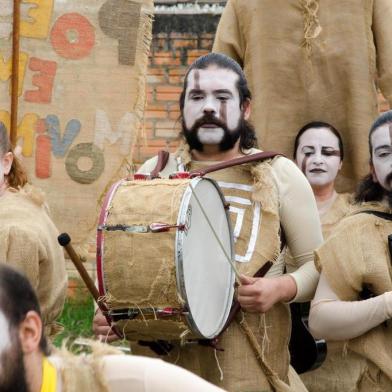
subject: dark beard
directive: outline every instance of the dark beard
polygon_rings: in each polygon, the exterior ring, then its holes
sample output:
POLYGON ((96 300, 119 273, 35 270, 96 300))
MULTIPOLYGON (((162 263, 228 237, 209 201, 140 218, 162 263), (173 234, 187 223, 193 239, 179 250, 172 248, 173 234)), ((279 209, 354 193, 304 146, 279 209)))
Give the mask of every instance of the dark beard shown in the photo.
POLYGON ((198 130, 202 125, 207 124, 213 124, 220 128, 224 131, 224 135, 222 140, 219 145, 219 150, 223 152, 232 149, 240 137, 241 136, 241 132, 244 127, 244 119, 242 114, 238 126, 234 130, 230 131, 225 123, 213 116, 206 115, 196 121, 193 126, 189 130, 186 126, 184 119, 182 119, 182 133, 186 140, 191 150, 203 151, 203 145, 200 141, 197 134, 198 130))
POLYGON ((30 390, 27 384, 25 367, 24 366, 23 354, 18 337, 15 337, 16 342, 12 346, 12 347, 1 355, 0 359, 0 363, 2 368, 0 371, 0 392, 29 392, 30 390))

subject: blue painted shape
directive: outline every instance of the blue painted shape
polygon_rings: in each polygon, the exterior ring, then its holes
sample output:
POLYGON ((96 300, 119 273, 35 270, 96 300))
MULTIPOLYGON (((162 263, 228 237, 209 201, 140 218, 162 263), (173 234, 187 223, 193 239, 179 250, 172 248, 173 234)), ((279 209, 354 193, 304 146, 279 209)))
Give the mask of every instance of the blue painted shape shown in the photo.
POLYGON ((61 137, 61 132, 59 118, 55 115, 48 115, 45 120, 47 128, 48 135, 50 136, 52 144, 52 152, 56 158, 60 158, 65 157, 69 149, 76 137, 79 133, 81 129, 81 124, 79 120, 73 119, 67 122, 65 129, 63 137, 61 137))

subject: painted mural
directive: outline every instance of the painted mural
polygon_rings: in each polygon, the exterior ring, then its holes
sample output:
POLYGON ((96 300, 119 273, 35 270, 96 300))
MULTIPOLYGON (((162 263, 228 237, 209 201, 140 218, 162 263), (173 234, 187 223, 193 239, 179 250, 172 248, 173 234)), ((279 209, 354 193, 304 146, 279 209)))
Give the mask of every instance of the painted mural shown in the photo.
MULTIPOLYGON (((53 218, 60 230, 70 232, 74 242, 81 244, 91 241, 99 211, 100 200, 107 187, 116 179, 127 174, 127 170, 132 159, 132 147, 141 125, 145 103, 145 75, 147 64, 147 56, 151 35, 153 0, 23 0, 21 6, 19 77, 18 145, 22 148, 23 163, 28 169, 30 181, 45 191, 53 218)), ((12 65, 12 0, 0 0, 0 119, 9 127, 10 119, 10 92, 12 65)))

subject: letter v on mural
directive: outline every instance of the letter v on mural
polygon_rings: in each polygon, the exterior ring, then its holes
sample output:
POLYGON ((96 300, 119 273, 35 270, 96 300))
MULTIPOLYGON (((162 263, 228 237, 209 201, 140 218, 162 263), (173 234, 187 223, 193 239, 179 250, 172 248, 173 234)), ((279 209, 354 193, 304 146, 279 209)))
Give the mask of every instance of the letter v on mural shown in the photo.
POLYGON ((111 183, 127 174, 126 168, 132 159, 132 148, 141 125, 145 103, 145 75, 147 66, 153 10, 153 0, 20 0, 19 57, 19 70, 12 68, 13 46, 13 0, 0 0, 0 120, 10 129, 12 85, 13 73, 18 73, 16 143, 21 146, 23 163, 27 168, 30 181, 45 191, 52 216, 59 229, 71 233, 74 242, 84 245, 92 240, 99 209, 100 198, 111 183))

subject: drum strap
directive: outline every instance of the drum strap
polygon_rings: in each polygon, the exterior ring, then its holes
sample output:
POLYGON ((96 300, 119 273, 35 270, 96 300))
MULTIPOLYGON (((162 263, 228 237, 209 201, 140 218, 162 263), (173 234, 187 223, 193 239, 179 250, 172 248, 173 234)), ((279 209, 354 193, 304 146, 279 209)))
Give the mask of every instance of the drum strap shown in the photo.
POLYGON ((168 151, 162 150, 160 150, 158 154, 158 158, 157 163, 155 167, 151 172, 150 175, 151 179, 157 178, 159 177, 159 173, 166 167, 170 155, 168 151))

